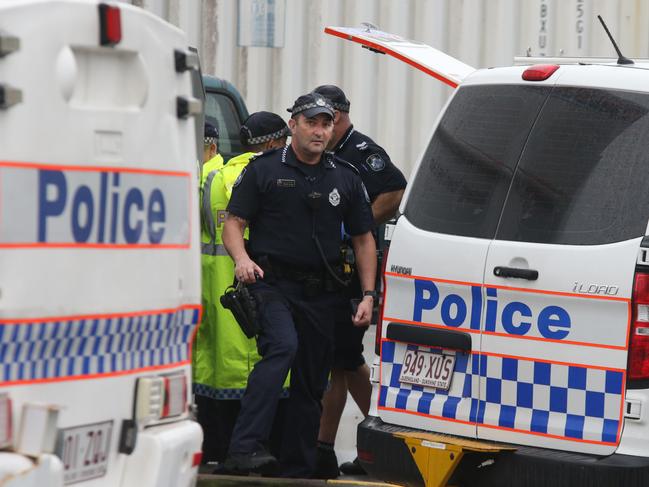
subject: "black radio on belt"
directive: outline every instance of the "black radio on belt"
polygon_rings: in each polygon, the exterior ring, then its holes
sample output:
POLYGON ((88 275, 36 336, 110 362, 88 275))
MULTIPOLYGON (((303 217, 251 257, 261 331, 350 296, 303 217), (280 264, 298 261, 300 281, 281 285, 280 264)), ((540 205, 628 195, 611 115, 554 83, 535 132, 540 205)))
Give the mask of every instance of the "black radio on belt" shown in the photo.
POLYGON ((225 292, 220 298, 221 305, 225 308, 230 310, 241 329, 247 338, 254 338, 260 331, 256 318, 256 303, 255 299, 249 292, 246 286, 239 281, 236 287, 232 286, 228 287, 225 292))

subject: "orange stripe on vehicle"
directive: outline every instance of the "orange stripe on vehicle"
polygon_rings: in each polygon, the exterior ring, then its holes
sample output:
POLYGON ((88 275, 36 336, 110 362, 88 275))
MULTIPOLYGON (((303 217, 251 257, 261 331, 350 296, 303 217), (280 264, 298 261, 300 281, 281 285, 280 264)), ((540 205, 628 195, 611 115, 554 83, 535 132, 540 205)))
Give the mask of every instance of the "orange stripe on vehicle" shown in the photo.
POLYGON ((403 409, 395 408, 384 406, 378 406, 378 409, 388 411, 399 413, 405 413, 418 416, 446 421, 458 423, 467 425, 472 426, 476 426, 475 422, 433 415, 428 414, 417 411, 412 411, 403 409))
POLYGON ((55 170, 70 171, 95 172, 110 172, 129 173, 151 175, 158 175, 178 177, 185 177, 190 178, 191 174, 186 171, 176 171, 141 168, 104 166, 88 166, 66 165, 53 164, 30 162, 4 161, 0 161, 0 167, 8 167, 26 169, 55 170))
POLYGON ((191 246, 189 242, 182 244, 122 244, 84 243, 62 242, 58 243, 54 242, 41 242, 37 243, 0 243, 0 248, 4 248, 8 249, 15 248, 80 248, 103 249, 114 249, 118 250, 139 249, 187 249, 191 246))
POLYGON ((398 413, 403 413, 444 421, 464 424, 468 425, 512 432, 556 439, 565 441, 610 446, 616 446, 619 441, 619 436, 617 442, 607 442, 595 440, 580 439, 551 434, 518 429, 512 428, 473 422, 422 413, 420 412, 382 406, 378 406, 378 409, 398 413))
POLYGON ((482 351, 478 352, 470 352, 473 354, 499 357, 504 358, 511 358, 527 360, 528 361, 555 364, 567 366, 579 366, 591 369, 620 372, 625 374, 627 370, 613 367, 609 367, 587 364, 582 364, 574 362, 566 362, 554 360, 535 358, 527 356, 506 354, 502 354, 494 352, 487 352, 482 351))
POLYGON ((576 346, 590 347, 624 351, 628 349, 628 345, 619 346, 615 345, 611 345, 588 342, 584 342, 560 339, 552 339, 540 337, 521 335, 515 335, 499 332, 482 331, 486 335, 497 336, 501 337, 546 342, 575 345, 576 346))
POLYGON ((201 326, 202 322, 203 311, 204 309, 202 305, 199 306, 198 321, 196 326, 195 326, 189 341, 188 346, 188 355, 191 361, 194 341, 197 335, 199 327, 201 326))
POLYGON ((497 336, 507 338, 527 340, 566 344, 588 347, 625 351, 628 347, 628 338, 627 345, 620 346, 568 340, 560 339, 551 339, 540 337, 521 335, 516 335, 500 332, 494 332, 477 330, 469 328, 457 327, 453 327, 442 324, 435 324, 391 317, 384 317, 384 321, 389 321, 408 324, 418 325, 423 327, 450 330, 455 330, 463 332, 478 334, 483 333, 484 335, 497 336))
POLYGON ((627 326, 626 341, 627 347, 629 346, 630 342, 630 337, 632 326, 633 318, 633 314, 632 303, 633 302, 629 301, 628 306, 628 315, 627 326))
POLYGON ((471 286, 477 286, 481 287, 483 285, 481 283, 465 281, 454 280, 438 278, 424 277, 426 276, 410 275, 401 274, 390 272, 385 272, 386 276, 398 277, 399 278, 412 279, 429 281, 446 283, 449 284, 453 284, 471 286))
POLYGON ((151 315, 158 314, 173 313, 183 309, 198 309, 200 314, 202 308, 202 304, 186 304, 173 308, 169 308, 119 313, 90 314, 84 315, 71 315, 25 318, 4 318, 0 319, 0 324, 26 324, 53 321, 63 321, 86 320, 110 318, 130 317, 151 315))
POLYGON ((576 442, 590 444, 612 446, 616 446, 619 441, 619 435, 615 442, 607 442, 599 440, 580 439, 552 434, 519 429, 481 423, 476 426, 493 429, 518 433, 531 435, 562 440, 572 442, 576 442))

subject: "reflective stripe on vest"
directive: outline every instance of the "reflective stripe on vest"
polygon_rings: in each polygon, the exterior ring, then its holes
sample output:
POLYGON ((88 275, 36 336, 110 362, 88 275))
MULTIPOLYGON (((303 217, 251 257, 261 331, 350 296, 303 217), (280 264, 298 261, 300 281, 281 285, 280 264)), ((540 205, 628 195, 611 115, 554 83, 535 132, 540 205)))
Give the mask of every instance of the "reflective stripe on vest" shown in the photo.
POLYGON ((218 256, 227 256, 229 255, 225 248, 224 244, 217 244, 213 242, 207 243, 202 242, 201 247, 201 252, 203 255, 218 256))
MULTIPOLYGON (((203 191, 201 205, 202 219, 204 227, 210 238, 210 245, 214 246, 216 239, 216 225, 214 217, 211 210, 211 186, 214 178, 218 171, 218 169, 210 172, 205 180, 203 187, 203 191)), ((208 254, 211 255, 219 255, 217 254, 208 254)))

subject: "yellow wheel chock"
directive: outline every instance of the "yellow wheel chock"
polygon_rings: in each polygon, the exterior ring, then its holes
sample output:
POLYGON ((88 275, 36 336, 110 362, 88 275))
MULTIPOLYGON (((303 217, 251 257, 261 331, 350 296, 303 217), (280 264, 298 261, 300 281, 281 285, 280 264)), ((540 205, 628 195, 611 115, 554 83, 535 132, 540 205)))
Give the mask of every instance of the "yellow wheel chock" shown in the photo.
POLYGON ((503 451, 511 451, 516 449, 509 446, 432 433, 412 432, 395 433, 395 436, 403 438, 424 480, 426 487, 444 487, 457 467, 465 451, 476 452, 497 453, 503 451))

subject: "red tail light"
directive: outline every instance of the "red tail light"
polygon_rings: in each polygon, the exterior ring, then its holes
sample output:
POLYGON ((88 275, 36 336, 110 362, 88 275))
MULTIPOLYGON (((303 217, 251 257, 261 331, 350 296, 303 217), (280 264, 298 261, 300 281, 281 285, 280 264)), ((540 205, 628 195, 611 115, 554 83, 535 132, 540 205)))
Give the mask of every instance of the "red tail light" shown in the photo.
POLYGON ((122 37, 121 26, 121 14, 118 7, 101 3, 99 6, 100 32, 100 45, 105 46, 113 46, 119 43, 122 37))
POLYGON ((184 374, 179 375, 164 376, 164 399, 161 418, 164 418, 176 416, 183 414, 186 410, 187 404, 186 400, 187 394, 187 380, 184 374))
POLYGON ((543 81, 547 79, 558 69, 559 69, 559 65, 551 65, 548 64, 544 65, 538 65, 532 66, 528 68, 524 71, 522 75, 522 79, 528 81, 543 81))
POLYGON ((632 321, 630 335, 630 343, 628 363, 628 380, 644 380, 649 379, 649 274, 641 273, 636 273, 634 283, 632 301, 632 321))
POLYGON ((357 452, 359 460, 363 461, 367 463, 374 463, 374 453, 370 451, 358 449, 357 452))
POLYGON ((200 465, 202 460, 202 452, 195 452, 192 458, 192 467, 196 467, 200 465))
POLYGON ((379 312, 376 329, 375 344, 375 354, 380 355, 382 328, 383 318, 384 314, 386 286, 385 271, 387 264, 388 257, 389 247, 386 246, 383 255, 381 270, 381 288, 379 308, 379 312))

